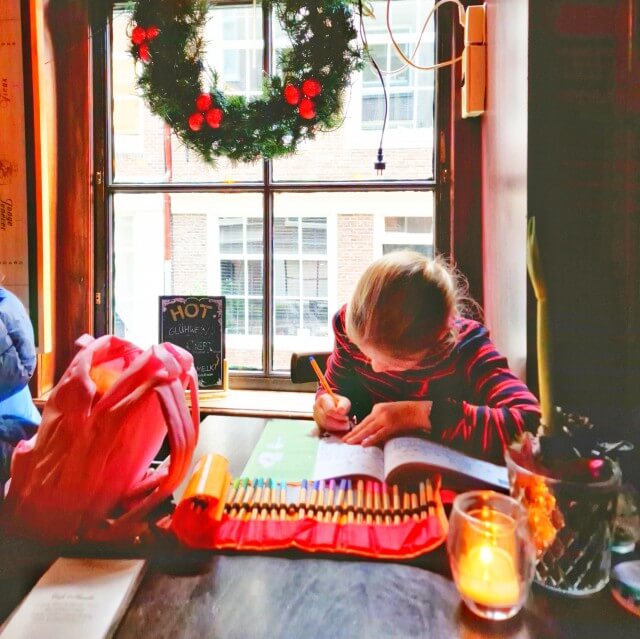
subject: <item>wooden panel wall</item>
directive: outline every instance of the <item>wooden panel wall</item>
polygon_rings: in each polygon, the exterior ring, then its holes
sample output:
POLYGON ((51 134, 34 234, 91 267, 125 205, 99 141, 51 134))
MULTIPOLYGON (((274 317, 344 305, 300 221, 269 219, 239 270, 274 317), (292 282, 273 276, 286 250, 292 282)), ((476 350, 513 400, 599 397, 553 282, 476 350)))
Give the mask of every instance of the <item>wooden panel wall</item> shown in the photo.
POLYGON ((55 155, 55 170, 57 189, 56 217, 57 223, 56 238, 55 309, 57 320, 55 330, 55 377, 59 378, 75 352, 74 340, 86 332, 93 332, 93 219, 91 186, 92 176, 91 114, 90 35, 88 4, 85 0, 48 0, 45 10, 45 27, 50 34, 51 57, 55 78, 55 87, 49 97, 56 105, 56 127, 57 147, 55 155))
POLYGON ((550 285, 551 341, 557 403, 590 416, 616 436, 632 437, 640 444, 640 212, 640 41, 637 3, 626 0, 591 0, 587 2, 536 0, 531 6, 529 178, 529 211, 537 216, 544 262, 550 285))

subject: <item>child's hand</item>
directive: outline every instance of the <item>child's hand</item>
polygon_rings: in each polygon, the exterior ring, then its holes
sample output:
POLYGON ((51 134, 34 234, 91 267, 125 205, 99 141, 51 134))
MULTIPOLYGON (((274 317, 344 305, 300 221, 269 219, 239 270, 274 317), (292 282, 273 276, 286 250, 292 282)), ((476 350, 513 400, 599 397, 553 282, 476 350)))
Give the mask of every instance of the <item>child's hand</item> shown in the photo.
POLYGON ((419 429, 429 431, 431 426, 429 417, 432 405, 432 401, 400 401, 376 404, 369 415, 362 420, 350 433, 343 437, 343 442, 349 444, 361 444, 365 446, 375 445, 387 440, 399 432, 411 429, 419 429))
POLYGON ((313 412, 314 419, 320 428, 332 432, 344 432, 349 430, 351 423, 349 419, 349 412, 351 408, 351 403, 349 399, 345 397, 337 395, 338 405, 336 406, 331 396, 327 393, 322 393, 315 401, 313 412))

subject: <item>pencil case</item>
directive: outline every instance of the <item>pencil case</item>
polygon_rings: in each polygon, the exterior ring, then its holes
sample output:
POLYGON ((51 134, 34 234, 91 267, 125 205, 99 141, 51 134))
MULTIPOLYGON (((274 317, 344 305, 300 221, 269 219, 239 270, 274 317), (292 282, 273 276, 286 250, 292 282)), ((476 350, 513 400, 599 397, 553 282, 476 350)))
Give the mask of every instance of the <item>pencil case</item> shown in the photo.
MULTIPOLYGON (((334 498, 327 504, 326 493, 319 499, 319 492, 303 503, 283 496, 285 489, 281 483, 277 495, 253 492, 253 498, 244 500, 237 499, 238 485, 230 476, 226 459, 218 455, 207 455, 199 461, 185 492, 169 521, 163 523, 184 545, 191 548, 248 551, 269 551, 293 548, 306 552, 343 554, 382 559, 408 559, 427 553, 442 544, 446 538, 448 524, 441 498, 439 481, 435 481, 428 500, 407 500, 404 506, 394 508, 371 496, 379 493, 369 490, 365 499, 348 504, 334 498)), ((288 485, 289 496, 299 490, 299 486, 288 485)), ((245 482, 246 493, 257 486, 245 482)))

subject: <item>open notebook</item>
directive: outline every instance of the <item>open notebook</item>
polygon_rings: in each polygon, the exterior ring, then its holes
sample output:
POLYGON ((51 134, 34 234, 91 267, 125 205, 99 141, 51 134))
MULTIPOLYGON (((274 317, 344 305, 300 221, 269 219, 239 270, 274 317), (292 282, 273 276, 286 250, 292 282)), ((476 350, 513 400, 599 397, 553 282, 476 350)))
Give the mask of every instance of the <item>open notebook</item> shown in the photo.
POLYGON ((364 477, 406 485, 414 484, 431 474, 441 474, 443 486, 456 490, 487 487, 508 491, 508 480, 506 468, 474 458, 429 440, 413 436, 403 436, 389 440, 383 448, 344 444, 335 436, 319 437, 317 427, 305 421, 289 420, 269 420, 242 474, 243 478, 269 477, 276 481, 298 481, 302 479, 325 479, 341 477, 364 477))

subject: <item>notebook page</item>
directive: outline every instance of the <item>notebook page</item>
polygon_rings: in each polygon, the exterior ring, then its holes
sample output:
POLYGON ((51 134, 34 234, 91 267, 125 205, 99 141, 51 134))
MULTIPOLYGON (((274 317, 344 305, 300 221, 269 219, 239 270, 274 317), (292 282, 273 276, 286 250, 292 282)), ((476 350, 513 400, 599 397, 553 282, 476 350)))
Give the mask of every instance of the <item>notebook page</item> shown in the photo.
POLYGON ((336 436, 322 437, 319 442, 315 466, 312 479, 325 479, 342 477, 357 476, 361 475, 383 481, 384 477, 384 458, 382 450, 375 446, 365 447, 358 445, 345 444, 336 436))

